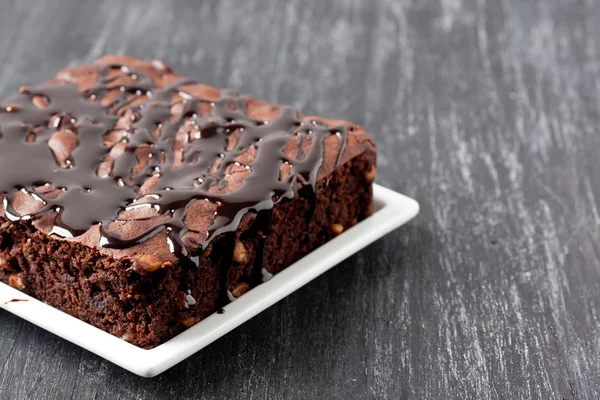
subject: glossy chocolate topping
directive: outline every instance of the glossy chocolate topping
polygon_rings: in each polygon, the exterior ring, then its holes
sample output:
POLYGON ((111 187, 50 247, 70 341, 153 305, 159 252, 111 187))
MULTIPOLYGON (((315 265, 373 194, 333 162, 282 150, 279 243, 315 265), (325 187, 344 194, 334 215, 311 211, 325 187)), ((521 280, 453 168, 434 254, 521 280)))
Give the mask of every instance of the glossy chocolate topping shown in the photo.
POLYGON ((4 215, 11 220, 37 220, 40 228, 60 238, 84 238, 81 242, 108 249, 127 249, 144 243, 156 236, 166 241, 172 255, 196 258, 189 252, 203 249, 218 235, 236 230, 246 213, 258 213, 257 224, 264 224, 266 233, 270 219, 269 212, 278 202, 293 198, 301 187, 314 195, 318 176, 326 153, 325 140, 337 140, 332 170, 341 162, 348 139, 349 124, 304 117, 289 107, 274 106, 228 91, 220 91, 181 77, 160 62, 146 63, 134 59, 113 57, 78 69, 68 69, 58 74, 55 81, 38 87, 22 88, 17 95, 0 103, 0 192, 4 193, 4 215), (189 233, 195 234, 191 242, 183 239, 189 233))

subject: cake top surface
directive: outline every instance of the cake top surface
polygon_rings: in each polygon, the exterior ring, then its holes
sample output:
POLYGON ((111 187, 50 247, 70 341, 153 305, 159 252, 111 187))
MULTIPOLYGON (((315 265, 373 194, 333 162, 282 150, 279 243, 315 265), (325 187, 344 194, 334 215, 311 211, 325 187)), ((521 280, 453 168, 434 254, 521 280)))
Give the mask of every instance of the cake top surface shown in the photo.
POLYGON ((362 128, 347 122, 304 116, 289 107, 275 105, 226 90, 221 90, 184 78, 159 61, 148 62, 128 57, 107 56, 87 65, 67 68, 57 73, 54 80, 37 87, 23 87, 16 96, 0 101, 0 187, 3 215, 11 221, 30 220, 38 230, 55 237, 79 242, 116 257, 150 256, 158 263, 174 262, 181 256, 193 259, 219 234, 234 231, 246 214, 270 209, 280 201, 292 198, 300 187, 316 188, 316 181, 327 176, 339 165, 375 145, 362 128))

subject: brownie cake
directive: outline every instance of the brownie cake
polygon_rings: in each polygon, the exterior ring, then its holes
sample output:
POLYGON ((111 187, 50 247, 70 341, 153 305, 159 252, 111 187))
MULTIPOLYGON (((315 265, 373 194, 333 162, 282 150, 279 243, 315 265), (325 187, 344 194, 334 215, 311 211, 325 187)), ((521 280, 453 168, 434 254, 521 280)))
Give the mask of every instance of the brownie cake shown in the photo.
POLYGON ((201 320, 371 214, 376 145, 361 127, 345 122, 305 116, 288 107, 275 105, 226 90, 219 90, 180 76, 160 61, 147 62, 127 57, 108 56, 88 65, 65 68, 52 81, 37 87, 22 87, 17 95, 0 103, 0 280, 82 320, 143 348, 152 348, 201 320))

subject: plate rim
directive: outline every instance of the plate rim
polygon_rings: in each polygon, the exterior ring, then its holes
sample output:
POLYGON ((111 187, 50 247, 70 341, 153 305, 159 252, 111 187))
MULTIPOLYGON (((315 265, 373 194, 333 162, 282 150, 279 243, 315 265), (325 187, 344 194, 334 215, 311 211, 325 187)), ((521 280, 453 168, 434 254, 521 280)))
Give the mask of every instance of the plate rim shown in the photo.
POLYGON ((254 288, 235 301, 223 307, 224 314, 213 314, 187 330, 153 349, 143 349, 125 341, 0 282, 0 307, 105 359, 141 377, 149 378, 157 376, 215 341, 295 291, 352 255, 414 218, 421 209, 416 200, 377 184, 373 184, 374 202, 375 211, 372 215, 302 258, 264 283, 254 288), (13 299, 26 300, 14 302, 13 299))

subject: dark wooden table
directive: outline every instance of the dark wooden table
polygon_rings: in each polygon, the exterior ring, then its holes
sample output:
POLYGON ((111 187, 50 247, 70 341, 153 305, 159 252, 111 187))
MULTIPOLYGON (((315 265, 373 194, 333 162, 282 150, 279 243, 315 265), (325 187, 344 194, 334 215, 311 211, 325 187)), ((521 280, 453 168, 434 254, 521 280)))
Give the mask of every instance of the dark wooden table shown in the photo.
POLYGON ((154 398, 355 399, 600 399, 600 132, 600 3, 593 0, 426 0, 194 1, 46 1, 4 0, 0 5, 0 93, 5 96, 24 84, 38 83, 50 77, 65 64, 89 61, 109 52, 165 60, 179 71, 219 87, 231 87, 274 102, 290 103, 307 112, 349 119, 365 125, 377 141, 379 154, 378 183, 418 198, 423 209, 417 220, 384 238, 168 372, 152 380, 142 379, 5 312, 0 312, 0 399, 149 399, 154 398))

